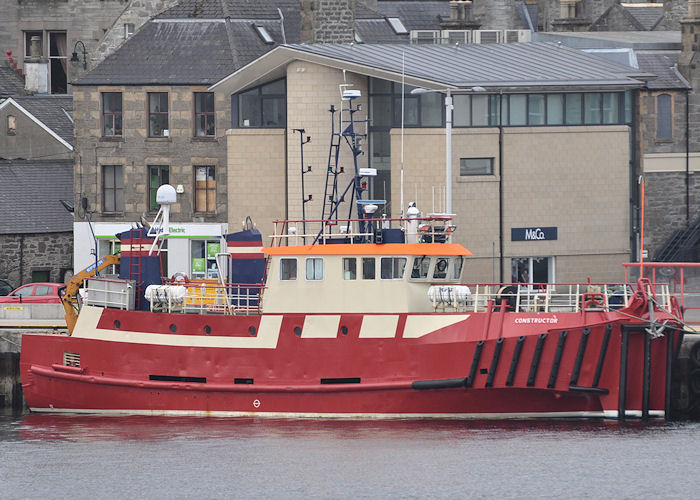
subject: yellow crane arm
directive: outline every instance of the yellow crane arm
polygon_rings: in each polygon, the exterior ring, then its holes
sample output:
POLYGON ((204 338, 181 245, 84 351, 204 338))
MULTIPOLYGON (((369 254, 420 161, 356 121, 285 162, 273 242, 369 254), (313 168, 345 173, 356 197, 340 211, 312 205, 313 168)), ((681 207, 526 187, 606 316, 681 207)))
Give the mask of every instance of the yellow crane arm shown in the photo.
POLYGON ((84 280, 95 275, 100 271, 112 265, 117 265, 121 262, 119 255, 107 255, 73 276, 67 284, 65 288, 65 292, 61 298, 65 313, 65 318, 69 333, 71 335, 77 321, 78 315, 75 303, 76 297, 84 280))

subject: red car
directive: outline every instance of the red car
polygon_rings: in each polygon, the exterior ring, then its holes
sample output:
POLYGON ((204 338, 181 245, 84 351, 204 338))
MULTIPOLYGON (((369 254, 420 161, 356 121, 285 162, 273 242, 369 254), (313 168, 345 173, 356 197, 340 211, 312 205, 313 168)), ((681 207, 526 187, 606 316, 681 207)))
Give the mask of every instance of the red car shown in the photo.
POLYGON ((67 285, 60 283, 31 283, 19 287, 5 296, 0 296, 0 303, 53 303, 57 304, 61 303, 59 292, 67 285))

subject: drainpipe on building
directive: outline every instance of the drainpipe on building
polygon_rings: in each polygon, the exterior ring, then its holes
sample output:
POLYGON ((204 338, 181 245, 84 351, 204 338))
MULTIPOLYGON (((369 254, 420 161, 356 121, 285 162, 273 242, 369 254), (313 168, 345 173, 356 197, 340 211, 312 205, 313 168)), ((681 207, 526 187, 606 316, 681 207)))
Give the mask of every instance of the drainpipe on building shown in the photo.
POLYGON ((691 223, 690 218, 690 171, 689 148, 689 99, 690 89, 686 89, 685 118, 685 136, 686 170, 685 174, 686 194, 686 227, 689 228, 691 223))

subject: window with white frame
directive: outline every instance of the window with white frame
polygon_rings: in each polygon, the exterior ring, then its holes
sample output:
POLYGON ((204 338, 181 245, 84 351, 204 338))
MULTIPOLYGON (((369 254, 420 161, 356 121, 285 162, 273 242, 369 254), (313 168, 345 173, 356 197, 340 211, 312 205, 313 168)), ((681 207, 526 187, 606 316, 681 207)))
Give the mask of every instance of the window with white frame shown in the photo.
POLYGON ((323 258, 306 258, 306 280, 311 281, 319 281, 323 280, 323 258))

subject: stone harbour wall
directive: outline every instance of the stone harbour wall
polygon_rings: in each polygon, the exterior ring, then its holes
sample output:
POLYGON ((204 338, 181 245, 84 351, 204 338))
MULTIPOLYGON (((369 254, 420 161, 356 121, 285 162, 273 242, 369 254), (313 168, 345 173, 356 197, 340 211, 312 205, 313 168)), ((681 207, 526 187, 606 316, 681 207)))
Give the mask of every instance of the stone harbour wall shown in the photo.
POLYGON ((5 279, 12 285, 16 287, 33 281, 32 272, 39 271, 48 271, 50 282, 65 282, 66 272, 72 272, 73 266, 73 232, 63 233, 27 234, 0 235, 0 278, 5 279))

